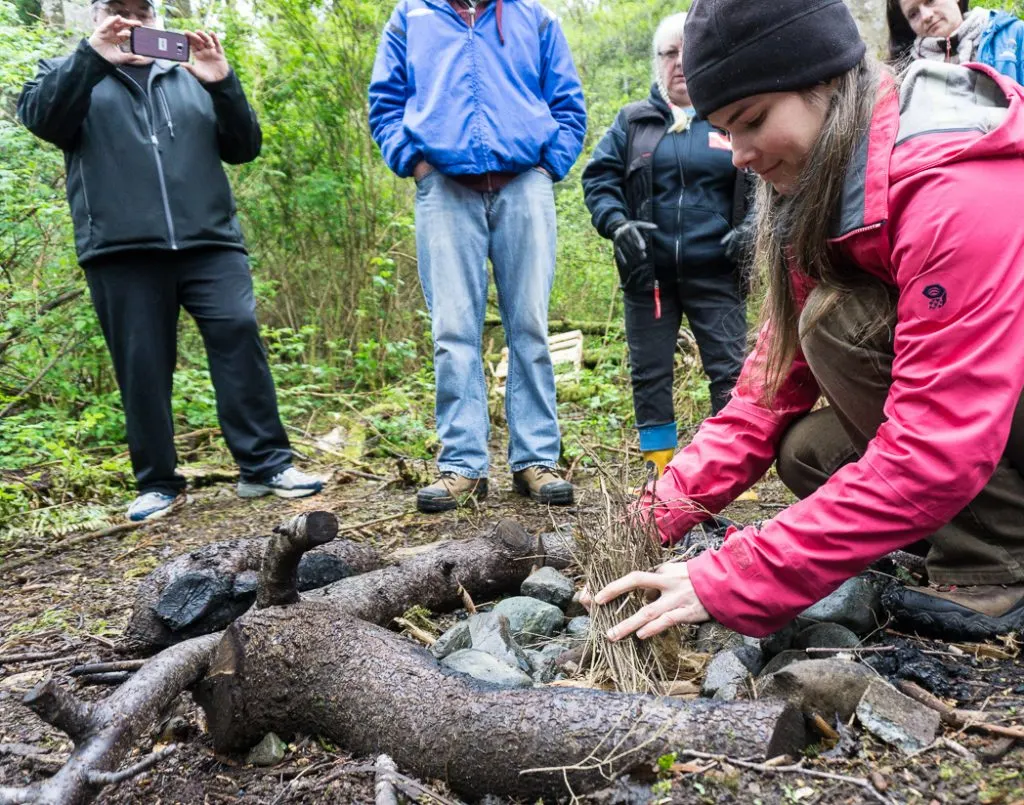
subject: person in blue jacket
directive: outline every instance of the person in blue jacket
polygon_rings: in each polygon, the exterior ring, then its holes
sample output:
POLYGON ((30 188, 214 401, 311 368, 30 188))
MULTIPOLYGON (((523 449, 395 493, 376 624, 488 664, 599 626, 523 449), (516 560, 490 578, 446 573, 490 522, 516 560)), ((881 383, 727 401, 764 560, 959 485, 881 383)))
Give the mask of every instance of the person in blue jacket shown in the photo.
POLYGON ((890 59, 895 62, 908 58, 937 60, 952 63, 980 62, 1019 82, 1024 84, 1024 21, 1007 12, 980 8, 968 9, 968 0, 887 0, 887 16, 890 39, 890 59))
POLYGON ((400 0, 381 36, 369 90, 370 127, 387 165, 400 177, 414 177, 417 254, 420 280, 432 322, 436 384, 436 423, 441 444, 438 480, 417 492, 417 507, 424 512, 446 511, 487 496, 489 411, 481 348, 488 287, 487 260, 492 264, 509 354, 505 404, 509 431, 509 459, 516 491, 546 504, 572 504, 574 488, 555 472, 560 450, 553 369, 547 343, 548 302, 554 273, 556 234, 553 185, 568 173, 580 153, 587 125, 582 87, 558 19, 534 0, 400 0))
POLYGON ((654 35, 654 81, 648 99, 625 106, 595 149, 583 173, 585 200, 598 233, 612 240, 623 293, 635 413, 643 457, 660 473, 678 445, 673 399, 673 367, 676 342, 683 315, 687 316, 709 380, 712 414, 724 408, 744 361, 746 336, 745 283, 729 244, 746 213, 747 177, 734 168, 729 138, 693 112, 681 63, 685 13, 664 18, 654 35))

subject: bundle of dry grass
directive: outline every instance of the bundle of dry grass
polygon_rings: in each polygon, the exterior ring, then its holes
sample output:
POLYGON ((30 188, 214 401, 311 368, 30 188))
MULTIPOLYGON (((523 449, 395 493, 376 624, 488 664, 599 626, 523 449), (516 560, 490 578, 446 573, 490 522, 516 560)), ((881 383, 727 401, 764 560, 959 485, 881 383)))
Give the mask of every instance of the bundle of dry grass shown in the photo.
MULTIPOLYGON (((643 641, 634 636, 612 643, 604 637, 609 628, 636 613, 647 601, 642 592, 634 592, 606 605, 591 609, 592 624, 588 647, 592 658, 591 681, 595 684, 610 682, 618 691, 660 694, 672 689, 672 683, 696 679, 702 675, 708 656, 695 651, 692 645, 695 627, 676 627, 643 641)), ((627 516, 628 503, 635 497, 620 490, 609 491, 603 478, 602 487, 605 503, 600 524, 596 530, 581 528, 576 562, 581 569, 587 589, 594 592, 634 570, 650 570, 674 557, 660 545, 654 525, 648 519, 627 516)))

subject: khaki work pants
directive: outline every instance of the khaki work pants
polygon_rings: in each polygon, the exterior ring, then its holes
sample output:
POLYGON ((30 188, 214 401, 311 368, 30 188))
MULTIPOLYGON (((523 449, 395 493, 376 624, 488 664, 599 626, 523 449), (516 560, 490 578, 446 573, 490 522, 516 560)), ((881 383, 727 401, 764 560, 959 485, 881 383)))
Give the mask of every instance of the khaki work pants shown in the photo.
MULTIPOLYGON (((822 290, 812 291, 800 322, 800 347, 829 405, 794 421, 782 439, 777 466, 779 477, 799 498, 808 497, 842 466, 859 458, 884 420, 883 408, 891 383, 895 310, 893 289, 879 285, 855 294, 847 294, 808 330, 808 315, 822 304, 822 290), (871 326, 879 310, 888 311, 888 327, 871 326)), ((1024 396, 1015 413, 1006 450, 991 479, 978 496, 948 524, 927 539, 926 567, 932 583, 952 585, 986 585, 1024 582, 1024 478, 1017 468, 1024 468, 1024 396)))

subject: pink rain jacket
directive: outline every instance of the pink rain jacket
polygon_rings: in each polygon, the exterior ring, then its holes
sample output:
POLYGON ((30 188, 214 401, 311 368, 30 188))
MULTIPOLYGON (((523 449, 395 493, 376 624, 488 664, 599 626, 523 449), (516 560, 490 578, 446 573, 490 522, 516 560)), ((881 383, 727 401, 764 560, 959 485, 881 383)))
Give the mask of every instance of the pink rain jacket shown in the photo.
MULTIPOLYGON (((848 171, 834 245, 856 265, 899 289, 893 379, 884 410, 886 418, 861 459, 842 468, 817 491, 758 528, 751 526, 730 535, 721 549, 703 553, 687 565, 701 603, 716 620, 747 635, 768 635, 881 556, 931 535, 967 505, 989 480, 1007 442, 1012 415, 1024 383, 1024 88, 987 67, 917 62, 899 90, 882 89, 869 133, 848 171)), ((820 392, 803 356, 798 354, 772 406, 759 403, 767 331, 762 331, 726 409, 703 425, 689 446, 677 455, 658 482, 656 520, 664 542, 674 541, 711 512, 718 512, 758 480, 774 461, 781 437, 793 420, 811 410, 820 392)))

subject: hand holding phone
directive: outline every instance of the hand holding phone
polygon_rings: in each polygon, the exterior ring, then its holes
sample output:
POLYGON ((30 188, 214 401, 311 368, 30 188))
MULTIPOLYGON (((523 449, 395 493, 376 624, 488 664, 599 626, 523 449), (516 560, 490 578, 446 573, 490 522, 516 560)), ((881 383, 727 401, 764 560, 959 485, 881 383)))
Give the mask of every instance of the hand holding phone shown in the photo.
POLYGON ((216 34, 202 31, 185 33, 192 48, 193 63, 183 65, 196 79, 205 84, 220 81, 227 77, 232 70, 226 59, 223 48, 216 34))
POLYGON ((131 52, 137 55, 157 59, 163 59, 181 62, 187 62, 190 57, 190 40, 185 34, 153 28, 143 27, 136 27, 131 29, 131 52))
POLYGON ((127 44, 131 32, 141 24, 137 21, 116 15, 107 18, 99 25, 89 38, 88 43, 102 58, 115 65, 136 63, 138 60, 137 56, 122 47, 127 44))

